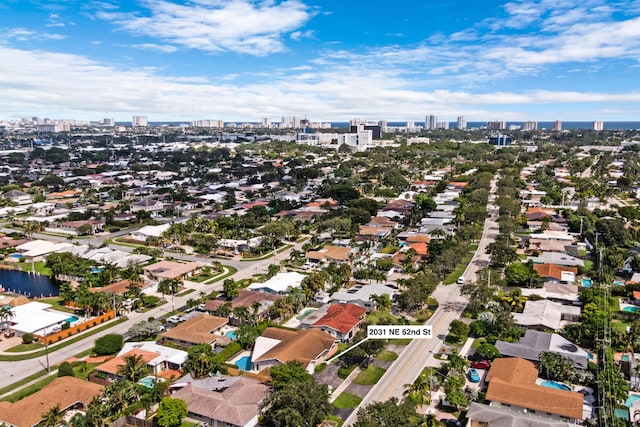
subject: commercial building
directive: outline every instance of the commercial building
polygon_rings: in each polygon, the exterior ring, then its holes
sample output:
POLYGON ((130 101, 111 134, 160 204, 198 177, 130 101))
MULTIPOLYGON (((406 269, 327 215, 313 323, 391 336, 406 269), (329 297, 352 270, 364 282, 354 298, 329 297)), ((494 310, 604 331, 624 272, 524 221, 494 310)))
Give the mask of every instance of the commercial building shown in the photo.
POLYGON ((437 120, 437 116, 433 115, 427 115, 425 119, 425 130, 433 130, 437 129, 438 122, 437 120))
POLYGON ((603 131, 604 129, 604 122, 602 121, 594 121, 593 124, 593 130, 596 131, 603 131))
POLYGON ((144 127, 148 126, 148 121, 146 116, 133 116, 132 119, 132 127, 144 127))
POLYGON ((557 119, 554 123, 553 127, 553 131, 561 131, 562 129, 562 122, 558 120, 557 119))
POLYGON ((460 129, 467 129, 467 121, 465 116, 459 116, 457 119, 457 128, 460 129))

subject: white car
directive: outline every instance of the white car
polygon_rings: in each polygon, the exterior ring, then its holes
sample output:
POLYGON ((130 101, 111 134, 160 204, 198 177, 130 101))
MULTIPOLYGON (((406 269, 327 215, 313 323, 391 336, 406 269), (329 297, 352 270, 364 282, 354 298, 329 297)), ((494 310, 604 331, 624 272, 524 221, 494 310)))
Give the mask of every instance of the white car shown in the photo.
POLYGON ((186 320, 187 319, 182 316, 174 315, 175 316, 171 316, 165 320, 169 323, 176 324, 180 323, 186 320))
POLYGON ((464 284, 465 282, 465 278, 462 276, 460 276, 457 280, 456 284, 464 284))

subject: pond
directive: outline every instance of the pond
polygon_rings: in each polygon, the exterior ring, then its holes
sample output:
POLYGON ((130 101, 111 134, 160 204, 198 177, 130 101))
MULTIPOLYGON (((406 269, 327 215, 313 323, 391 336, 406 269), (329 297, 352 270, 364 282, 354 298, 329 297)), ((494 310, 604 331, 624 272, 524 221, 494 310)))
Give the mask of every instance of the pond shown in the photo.
POLYGON ((0 285, 7 291, 12 292, 30 297, 42 297, 57 296, 60 290, 48 276, 14 270, 0 270, 0 285))

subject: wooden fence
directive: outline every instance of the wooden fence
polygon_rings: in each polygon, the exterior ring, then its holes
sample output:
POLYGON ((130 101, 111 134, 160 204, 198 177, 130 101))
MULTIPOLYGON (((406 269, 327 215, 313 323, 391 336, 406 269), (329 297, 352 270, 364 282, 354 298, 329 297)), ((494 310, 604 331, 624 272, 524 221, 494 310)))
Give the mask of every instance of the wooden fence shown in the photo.
MULTIPOLYGON (((112 311, 109 311, 101 315, 90 319, 84 322, 52 334, 46 335, 46 344, 51 344, 56 343, 65 338, 67 338, 94 327, 114 318, 116 314, 112 311)), ((42 343, 45 344, 45 337, 37 335, 34 337, 42 343)))

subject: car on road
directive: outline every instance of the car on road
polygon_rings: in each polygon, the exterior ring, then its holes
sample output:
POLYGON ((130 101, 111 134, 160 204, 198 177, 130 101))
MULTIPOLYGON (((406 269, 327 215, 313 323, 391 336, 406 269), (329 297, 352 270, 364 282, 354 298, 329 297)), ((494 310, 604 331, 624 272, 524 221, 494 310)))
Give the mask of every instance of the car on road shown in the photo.
POLYGON ((480 376, 476 369, 472 368, 470 370, 469 368, 468 374, 469 380, 474 383, 479 383, 480 381, 480 376))
POLYGON ((490 368, 490 364, 488 361, 484 360, 478 360, 480 361, 475 361, 470 364, 471 368, 478 369, 488 369, 490 368))
POLYGON ((465 283, 465 279, 464 276, 460 276, 457 280, 457 284, 463 284, 465 283))
POLYGON ((185 317, 177 315, 173 315, 175 316, 171 316, 166 320, 168 323, 177 324, 185 321, 186 319, 185 317))

